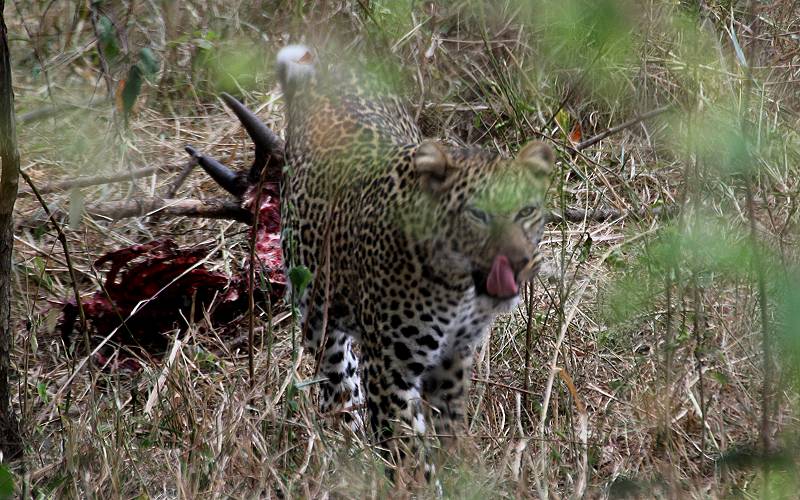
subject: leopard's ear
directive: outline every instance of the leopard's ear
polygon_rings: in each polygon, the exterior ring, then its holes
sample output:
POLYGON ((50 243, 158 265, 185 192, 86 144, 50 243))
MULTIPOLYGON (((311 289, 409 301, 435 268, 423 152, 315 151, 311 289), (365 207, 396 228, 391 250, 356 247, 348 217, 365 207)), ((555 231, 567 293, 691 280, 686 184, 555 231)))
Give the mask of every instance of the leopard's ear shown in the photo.
POLYGON ((447 153, 443 147, 437 143, 432 141, 424 141, 416 150, 414 158, 414 166, 415 170, 419 176, 423 189, 432 193, 436 193, 444 191, 449 184, 447 179, 454 173, 454 169, 450 164, 447 153))
POLYGON ((548 175, 552 172, 555 161, 555 154, 552 148, 548 145, 539 141, 531 141, 522 148, 516 156, 516 160, 525 164, 543 175, 548 175))

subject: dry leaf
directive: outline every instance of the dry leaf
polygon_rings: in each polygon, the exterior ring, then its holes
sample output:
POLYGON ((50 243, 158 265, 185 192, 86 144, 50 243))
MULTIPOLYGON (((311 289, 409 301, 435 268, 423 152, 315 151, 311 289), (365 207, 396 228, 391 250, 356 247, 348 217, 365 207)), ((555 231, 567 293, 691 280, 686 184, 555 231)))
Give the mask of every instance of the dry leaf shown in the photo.
POLYGON ((124 108, 123 93, 126 83, 126 79, 124 78, 119 81, 119 82, 115 92, 115 104, 117 112, 122 113, 124 112, 124 108))
POLYGON ((581 126, 579 121, 576 121, 571 130, 568 136, 569 140, 574 144, 580 143, 582 136, 582 131, 581 126))

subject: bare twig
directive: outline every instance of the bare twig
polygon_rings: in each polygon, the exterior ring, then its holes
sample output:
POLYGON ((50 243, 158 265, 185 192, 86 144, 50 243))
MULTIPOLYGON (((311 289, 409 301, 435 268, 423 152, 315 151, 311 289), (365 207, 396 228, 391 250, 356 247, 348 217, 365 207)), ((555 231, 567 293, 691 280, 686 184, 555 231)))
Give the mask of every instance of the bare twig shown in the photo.
MULTIPOLYGON (((527 306, 526 311, 525 345, 524 360, 524 390, 521 403, 523 408, 528 409, 528 397, 530 390, 530 379, 532 361, 533 341, 534 305, 534 285, 532 282, 526 289, 526 298, 525 302, 527 306)), ((530 419, 526 419, 526 423, 532 427, 533 423, 530 419)))
POLYGON ((196 156, 192 156, 184 166, 181 170, 179 175, 171 185, 167 193, 166 198, 174 198, 180 188, 198 163, 196 156))
POLYGON ((45 80, 48 97, 53 101, 52 86, 47 67, 41 51, 40 41, 41 33, 39 33, 35 36, 31 31, 20 8, 18 0, 12 0, 20 17, 22 25, 28 37, 35 56, 45 80))
MULTIPOLYGON (((203 200, 193 199, 178 199, 155 197, 143 197, 138 199, 122 200, 97 203, 85 206, 85 212, 115 220, 133 217, 150 216, 156 214, 214 219, 233 220, 250 225, 254 221, 252 211, 243 208, 235 201, 216 199, 203 200)), ((601 222, 613 219, 621 219, 629 217, 643 218, 648 217, 668 217, 678 212, 677 207, 661 206, 649 210, 623 211, 607 208, 599 208, 592 210, 568 209, 561 213, 555 212, 547 214, 546 223, 574 222, 579 223, 585 220, 601 222)), ((34 224, 29 219, 28 224, 34 224)))
MULTIPOLYGON (((163 170, 170 170, 160 167, 147 167, 125 173, 82 177, 76 179, 53 182, 41 185, 38 189, 40 194, 44 194, 72 189, 119 182, 124 182, 139 178, 146 177, 163 170)), ((19 194, 31 194, 31 191, 21 190, 19 194)))
MULTIPOLYGON (((84 209, 86 213, 115 220, 134 217, 150 216, 156 214, 227 220, 233 220, 247 224, 252 224, 252 214, 235 202, 216 199, 207 200, 187 199, 168 199, 156 197, 143 197, 145 198, 104 202, 88 205, 84 209)), ((39 222, 35 219, 30 219, 26 221, 20 221, 19 224, 33 225, 39 222)), ((62 215, 58 211, 56 215, 62 215)))
MULTIPOLYGON (((772 452, 771 421, 772 394, 774 382, 774 373, 773 348, 770 329, 764 259, 757 228, 757 218, 754 201, 754 184, 758 178, 758 172, 745 172, 744 177, 746 206, 751 242, 753 246, 754 255, 752 264, 756 279, 760 324, 762 337, 761 341, 763 360, 762 410, 760 428, 761 451, 765 456, 772 452)), ((752 143, 753 134, 747 115, 754 85, 752 69, 754 56, 755 42, 751 41, 748 47, 748 55, 742 62, 744 74, 741 105, 739 111, 740 126, 743 139, 748 146, 752 143)), ((753 157, 750 148, 746 147, 741 159, 743 168, 751 168, 753 157)), ((751 24, 756 20, 754 1, 747 2, 746 20, 751 24)), ((770 472, 769 462, 763 462, 765 483, 770 472)))
POLYGON ((157 197, 145 197, 145 198, 98 203, 85 206, 85 212, 114 219, 119 219, 131 217, 148 216, 157 213, 184 216, 234 220, 248 224, 252 223, 252 213, 240 207, 238 203, 224 200, 164 199, 157 197))
POLYGON ((593 145, 611 135, 615 134, 636 124, 642 121, 659 115, 664 113, 672 108, 672 105, 666 105, 637 116, 623 123, 608 129, 590 138, 575 145, 573 149, 577 151, 580 151, 593 145))
POLYGON ((17 119, 17 124, 26 124, 36 122, 59 114, 66 111, 81 109, 93 106, 93 101, 90 99, 83 102, 77 103, 64 103, 43 107, 20 115, 17 119))
POLYGON ((80 322, 88 355, 91 350, 86 318, 78 288, 75 270, 73 266, 66 236, 47 204, 28 175, 24 171, 20 170, 20 174, 31 189, 44 210, 57 233, 57 237, 62 247, 66 264, 68 269, 74 296, 79 314, 80 322))

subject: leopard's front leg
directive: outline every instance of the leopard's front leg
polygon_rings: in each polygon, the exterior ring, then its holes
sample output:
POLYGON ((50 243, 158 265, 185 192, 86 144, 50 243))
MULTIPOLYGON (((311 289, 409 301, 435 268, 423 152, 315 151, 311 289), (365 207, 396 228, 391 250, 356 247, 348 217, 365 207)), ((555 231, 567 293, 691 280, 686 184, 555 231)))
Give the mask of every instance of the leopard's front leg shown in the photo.
POLYGON ((465 397, 472 368, 473 353, 471 348, 462 347, 442 356, 435 365, 425 373, 423 383, 423 396, 430 406, 436 433, 442 443, 449 448, 453 447, 459 435, 465 431, 464 421, 465 417, 465 397))
POLYGON ((396 465, 409 465, 415 471, 422 463, 427 477, 433 469, 426 461, 423 437, 426 431, 422 397, 423 376, 439 354, 437 350, 423 348, 414 340, 420 331, 416 326, 406 325, 399 328, 387 330, 377 338, 365 339, 363 361, 368 410, 375 441, 382 451, 396 465))

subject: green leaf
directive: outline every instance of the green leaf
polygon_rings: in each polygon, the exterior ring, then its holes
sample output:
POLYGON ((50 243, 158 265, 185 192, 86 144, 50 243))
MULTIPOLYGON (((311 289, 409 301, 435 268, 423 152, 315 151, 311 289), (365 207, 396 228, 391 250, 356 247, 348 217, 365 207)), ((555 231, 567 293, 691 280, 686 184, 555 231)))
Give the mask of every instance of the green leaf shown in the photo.
POLYGON ((133 65, 129 70, 122 92, 122 97, 123 111, 126 121, 141 91, 142 83, 142 71, 138 65, 133 65))
POLYGON ((0 500, 14 498, 14 494, 15 488, 13 475, 5 464, 1 464, 0 467, 0 500))
POLYGON ((299 409, 299 404, 297 400, 297 397, 299 390, 295 383, 291 383, 287 388, 285 398, 286 403, 290 413, 296 413, 299 409))
POLYGON ((29 337, 30 346, 32 354, 36 354, 38 350, 38 343, 37 336, 35 332, 36 331, 32 331, 29 337))
POLYGON ((205 50, 209 50, 213 49, 214 46, 212 42, 204 38, 198 38, 194 40, 194 44, 200 49, 205 50))
POLYGON ((49 290, 52 290, 53 286, 53 281, 51 277, 47 272, 46 265, 46 261, 37 255, 33 260, 35 272, 34 278, 43 286, 49 290))
POLYGON ((569 133, 570 127, 570 120, 571 122, 570 116, 568 112, 562 108, 556 115, 556 121, 561 129, 565 135, 569 133))
POLYGON ((42 238, 47 232, 48 227, 47 224, 41 224, 34 227, 32 232, 35 239, 36 240, 38 240, 42 238))
POLYGON ((41 382, 37 383, 37 391, 41 401, 45 403, 49 403, 49 396, 47 393, 47 384, 44 382, 41 382))
POLYGON ((747 67, 748 66, 746 58, 742 49, 739 43, 735 28, 733 24, 733 19, 731 19, 730 27, 725 27, 732 41, 739 64, 743 67, 747 67))
POLYGON ((159 63, 157 58, 153 51, 149 48, 145 47, 139 51, 139 65, 144 77, 150 80, 156 75, 159 69, 159 63))
POLYGON ((729 377, 724 373, 720 372, 721 371, 711 370, 713 371, 709 371, 710 376, 716 381, 722 385, 726 385, 731 382, 730 381, 729 377))
POLYGON ((304 292, 313 277, 309 269, 305 266, 294 266, 289 271, 289 277, 295 297, 300 297, 304 292))
POLYGON ((578 262, 582 263, 586 262, 590 255, 592 247, 593 241, 590 235, 587 232, 586 238, 581 248, 580 254, 578 258, 578 262))
POLYGON ((116 37, 116 32, 112 21, 107 16, 103 16, 98 20, 97 27, 98 35, 101 49, 103 54, 109 62, 110 62, 117 58, 120 52, 116 37))

